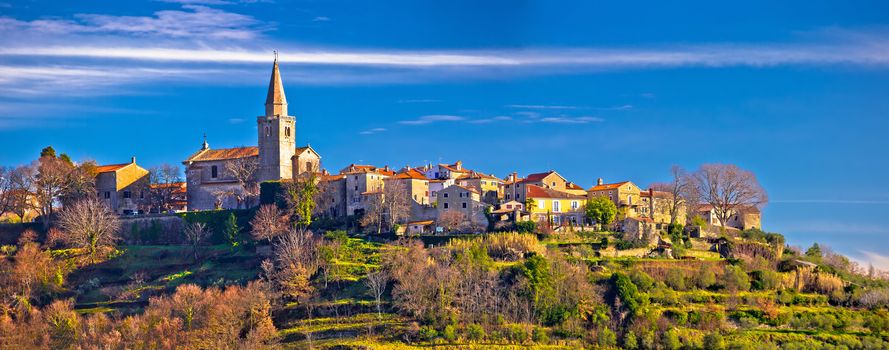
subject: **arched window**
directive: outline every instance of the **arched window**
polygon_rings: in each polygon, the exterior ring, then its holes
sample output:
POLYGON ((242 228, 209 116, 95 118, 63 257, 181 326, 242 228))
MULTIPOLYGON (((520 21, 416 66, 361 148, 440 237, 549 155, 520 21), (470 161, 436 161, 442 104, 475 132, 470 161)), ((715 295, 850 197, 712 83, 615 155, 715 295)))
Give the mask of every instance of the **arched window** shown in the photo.
POLYGON ((211 167, 211 178, 217 178, 218 174, 218 167, 215 165, 211 167))
POLYGON ((313 163, 311 161, 307 161, 306 164, 306 171, 310 172, 313 171, 313 163))
POLYGON ((290 127, 285 127, 285 136, 288 137, 291 135, 290 127))
POLYGON ((270 136, 270 130, 269 126, 265 126, 265 134, 266 136, 270 136))

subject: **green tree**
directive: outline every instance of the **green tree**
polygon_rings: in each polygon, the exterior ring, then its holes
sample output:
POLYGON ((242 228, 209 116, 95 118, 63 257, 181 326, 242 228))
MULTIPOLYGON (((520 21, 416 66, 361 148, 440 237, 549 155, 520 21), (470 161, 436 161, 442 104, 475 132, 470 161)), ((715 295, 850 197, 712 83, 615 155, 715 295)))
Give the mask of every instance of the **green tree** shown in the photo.
POLYGON ((636 337, 634 332, 630 331, 629 331, 624 335, 623 342, 623 348, 626 349, 630 350, 634 350, 638 349, 639 346, 638 341, 636 337))
POLYGON ((231 213, 225 223, 224 228, 224 234, 226 238, 232 247, 236 247, 240 244, 238 240, 241 229, 238 224, 236 216, 232 213, 231 213))
POLYGON ((672 328, 664 332, 663 339, 663 344, 665 349, 670 350, 676 350, 681 348, 682 344, 679 338, 678 332, 676 328, 672 328))
POLYGON ((56 156, 56 152, 52 146, 47 146, 41 150, 40 157, 50 157, 55 158, 56 156))
POLYGON ((617 272, 612 275, 612 282, 616 291, 616 294, 623 306, 625 308, 633 314, 637 313, 647 302, 646 296, 642 293, 640 293, 637 287, 626 274, 617 272))
POLYGON ((617 213, 617 206, 609 199, 602 196, 597 196, 587 201, 585 207, 585 213, 588 218, 597 224, 606 225, 611 224, 614 220, 617 213))
POLYGON ((749 291, 750 285, 749 277, 745 271, 739 267, 731 265, 726 265, 722 278, 723 286, 730 291, 749 291))
POLYGON ((313 172, 308 174, 310 175, 296 178, 286 186, 287 202, 294 215, 295 220, 295 224, 304 227, 308 227, 312 221, 312 216, 315 210, 316 204, 316 198, 319 194, 319 190, 317 184, 317 179, 313 172))

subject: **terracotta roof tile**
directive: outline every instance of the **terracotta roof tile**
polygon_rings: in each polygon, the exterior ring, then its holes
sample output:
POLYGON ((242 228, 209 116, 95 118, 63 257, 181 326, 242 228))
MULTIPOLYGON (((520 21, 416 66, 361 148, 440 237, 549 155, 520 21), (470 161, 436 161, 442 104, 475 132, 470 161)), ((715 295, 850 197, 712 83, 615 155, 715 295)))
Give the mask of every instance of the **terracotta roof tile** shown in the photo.
POLYGON ((99 173, 113 172, 117 170, 127 166, 134 163, 122 163, 124 164, 119 164, 103 165, 96 167, 96 172, 99 173))
POLYGON ((608 190, 617 188, 629 182, 630 181, 624 181, 622 182, 610 184, 597 185, 589 189, 588 191, 593 191, 608 190))
POLYGON ((211 149, 200 151, 185 161, 208 161, 221 160, 245 158, 258 156, 259 147, 251 146, 249 147, 243 147, 219 149, 211 149))
POLYGON ((545 198, 568 199, 586 199, 585 196, 568 193, 555 190, 534 185, 527 185, 526 190, 528 198, 545 198))
POLYGON ((395 177, 397 179, 407 179, 424 180, 428 180, 424 174, 414 169, 410 169, 397 174, 395 177))

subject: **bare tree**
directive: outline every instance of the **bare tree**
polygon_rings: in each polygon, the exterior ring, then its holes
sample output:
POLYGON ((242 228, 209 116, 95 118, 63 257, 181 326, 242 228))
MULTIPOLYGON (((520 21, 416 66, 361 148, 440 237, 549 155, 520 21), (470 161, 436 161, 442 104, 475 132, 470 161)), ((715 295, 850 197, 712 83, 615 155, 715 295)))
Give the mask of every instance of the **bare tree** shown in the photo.
POLYGON ((263 268, 266 278, 274 283, 283 296, 295 300, 301 300, 311 295, 313 289, 309 281, 311 276, 317 271, 319 264, 317 251, 320 241, 311 231, 294 229, 281 236, 275 247, 275 263, 263 262, 263 268))
MULTIPOLYGON (((688 210, 688 204, 687 195, 690 194, 690 187, 693 187, 692 180, 687 172, 681 167, 677 165, 673 165, 671 169, 672 178, 670 182, 652 184, 652 189, 659 191, 669 193, 668 204, 668 210, 670 214, 670 224, 676 224, 678 216, 683 206, 688 210)), ((650 199, 654 202, 654 197, 650 199)), ((688 212, 689 215, 693 213, 688 212)))
POLYGON ((208 237, 210 232, 207 228, 205 223, 201 222, 188 223, 183 230, 183 232, 187 240, 192 247, 194 259, 197 260, 198 258, 198 246, 208 237))
POLYGON ((364 282, 374 297, 378 314, 378 318, 382 318, 381 306, 382 296, 385 291, 389 278, 385 271, 382 270, 368 273, 364 282))
POLYGON ((66 175, 65 184, 59 196, 59 201, 63 206, 71 204, 87 198, 91 198, 95 196, 96 192, 96 188, 97 164, 93 161, 85 161, 75 166, 71 165, 66 175))
POLYGON ((69 174, 73 167, 70 163, 56 157, 47 155, 40 158, 37 162, 37 175, 34 184, 34 200, 38 203, 44 226, 48 228, 50 220, 57 203, 64 192, 68 183, 69 174))
POLYGON ((436 221, 437 225, 442 227, 448 232, 449 232, 459 227, 464 223, 466 219, 464 214, 460 211, 456 210, 445 210, 440 212, 436 221))
POLYGON ((9 173, 10 183, 11 211, 19 216, 20 220, 24 222, 29 211, 36 208, 33 198, 33 194, 35 190, 34 185, 36 178, 36 168, 30 165, 26 165, 15 168, 9 173))
POLYGON ((67 243, 74 246, 87 249, 93 262, 98 248, 102 246, 112 246, 118 239, 117 235, 120 224, 117 215, 110 210, 107 206, 94 198, 79 201, 67 207, 61 212, 59 222, 64 234, 63 240, 67 243))
POLYGON ((160 212, 164 212, 170 210, 175 192, 180 189, 179 184, 182 180, 180 174, 180 169, 177 165, 164 164, 150 169, 150 183, 148 191, 148 202, 150 209, 160 212))
POLYGON ((230 176, 236 180, 241 190, 233 193, 240 209, 242 204, 246 207, 250 207, 251 203, 259 195, 259 185, 257 181, 257 172, 259 165, 257 158, 253 157, 244 157, 231 160, 225 164, 226 170, 230 176))
POLYGON ((11 177, 12 169, 4 166, 0 166, 0 217, 7 213, 12 211, 13 207, 13 187, 11 177))
POLYGON ((411 202, 410 192, 405 183, 396 179, 387 180, 383 189, 383 204, 386 223, 390 229, 394 228, 396 224, 406 221, 410 216, 411 202))
POLYGON ((363 216, 360 218, 359 223, 366 230, 372 227, 376 226, 376 233, 378 234, 382 232, 383 223, 385 222, 385 206, 383 202, 384 198, 382 193, 374 193, 372 194, 367 194, 363 216))
POLYGON ((753 209, 759 209, 767 203, 768 199, 766 192, 761 186, 753 173, 730 164, 704 164, 693 175, 695 191, 698 195, 701 203, 709 204, 723 227, 727 225, 729 218, 734 214, 741 214, 753 209))
POLYGON ((255 215, 251 222, 252 229, 251 233, 255 239, 260 240, 266 239, 270 244, 274 238, 286 232, 289 220, 287 216, 273 204, 271 205, 262 205, 255 215))

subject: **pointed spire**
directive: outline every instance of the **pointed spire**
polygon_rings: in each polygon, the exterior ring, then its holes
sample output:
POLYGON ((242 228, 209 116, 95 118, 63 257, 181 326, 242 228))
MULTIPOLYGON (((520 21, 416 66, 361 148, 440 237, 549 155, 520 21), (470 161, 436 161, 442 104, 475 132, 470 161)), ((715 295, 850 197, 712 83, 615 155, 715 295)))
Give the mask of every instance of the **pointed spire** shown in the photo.
POLYGON ((265 104, 266 116, 288 116, 287 104, 278 64, 278 54, 275 50, 275 58, 273 66, 273 70, 271 75, 267 97, 265 104))
POLYGON ((205 150, 209 149, 209 145, 207 141, 206 133, 204 133, 203 138, 202 150, 205 150))

